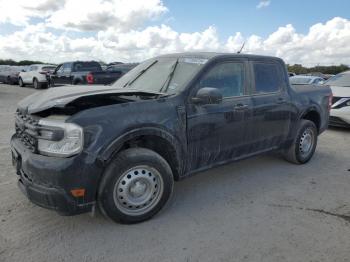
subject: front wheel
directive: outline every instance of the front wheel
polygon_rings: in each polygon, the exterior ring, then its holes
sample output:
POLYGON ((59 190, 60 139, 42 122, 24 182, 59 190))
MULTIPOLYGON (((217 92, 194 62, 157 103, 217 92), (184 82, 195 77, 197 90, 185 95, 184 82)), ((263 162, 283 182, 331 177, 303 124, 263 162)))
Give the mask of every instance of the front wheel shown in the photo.
POLYGON ((22 79, 23 78, 19 78, 19 85, 20 87, 24 87, 25 85, 22 79))
POLYGON ((149 219, 159 212, 167 202, 171 195, 173 190, 173 177, 171 169, 167 161, 154 151, 144 148, 130 148, 119 153, 110 164, 104 173, 103 178, 99 187, 98 198, 98 204, 103 214, 117 222, 130 224, 144 221, 149 219))
POLYGON ((287 149, 284 155, 285 159, 290 162, 297 164, 303 164, 308 162, 312 157, 315 151, 317 145, 318 133, 317 129, 315 125, 312 121, 302 119, 300 122, 298 130, 295 138, 292 145, 287 149))

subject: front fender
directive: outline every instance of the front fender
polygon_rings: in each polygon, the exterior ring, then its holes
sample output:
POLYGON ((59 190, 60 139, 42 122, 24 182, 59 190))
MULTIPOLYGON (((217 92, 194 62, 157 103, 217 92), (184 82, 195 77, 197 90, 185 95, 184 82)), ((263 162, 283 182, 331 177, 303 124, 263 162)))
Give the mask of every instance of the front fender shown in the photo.
POLYGON ((164 139, 173 147, 176 154, 176 160, 179 165, 181 171, 183 168, 183 164, 182 162, 184 151, 179 140, 168 131, 158 127, 143 127, 141 128, 136 128, 129 131, 118 137, 112 141, 109 145, 102 149, 99 155, 98 159, 104 164, 109 162, 115 154, 117 152, 121 149, 125 142, 137 137, 151 135, 160 137, 164 139))

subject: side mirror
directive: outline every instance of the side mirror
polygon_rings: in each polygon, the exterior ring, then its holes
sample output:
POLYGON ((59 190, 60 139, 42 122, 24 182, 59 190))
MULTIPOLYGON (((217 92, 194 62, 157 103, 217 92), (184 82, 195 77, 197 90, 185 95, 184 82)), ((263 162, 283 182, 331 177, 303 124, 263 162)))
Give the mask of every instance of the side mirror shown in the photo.
POLYGON ((21 72, 26 72, 26 70, 24 69, 22 69, 21 72))
POLYGON ((222 94, 219 89, 210 87, 206 87, 199 89, 195 97, 192 98, 192 102, 196 104, 219 104, 221 103, 223 98, 222 94))

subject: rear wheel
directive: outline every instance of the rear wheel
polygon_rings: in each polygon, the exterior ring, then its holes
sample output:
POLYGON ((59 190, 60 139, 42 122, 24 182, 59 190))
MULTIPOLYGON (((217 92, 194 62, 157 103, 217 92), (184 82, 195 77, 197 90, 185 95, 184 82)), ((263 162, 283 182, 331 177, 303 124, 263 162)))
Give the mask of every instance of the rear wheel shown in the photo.
POLYGON ((41 89, 42 88, 42 84, 35 78, 34 77, 33 84, 34 88, 37 89, 41 89))
POLYGON ((98 199, 98 204, 102 212, 108 217, 117 222, 124 223, 135 223, 144 221, 149 219, 161 210, 170 197, 173 189, 173 177, 171 169, 167 162, 158 154, 151 150, 143 148, 131 148, 119 153, 111 163, 106 170, 99 188, 98 199))
POLYGON ((19 85, 20 87, 24 87, 25 85, 21 77, 19 79, 19 85))
POLYGON ((50 79, 48 85, 48 87, 54 87, 55 85, 54 80, 52 79, 50 79))
POLYGON ((287 161, 297 164, 303 164, 308 162, 312 157, 315 151, 317 144, 318 133, 317 129, 315 125, 312 121, 302 119, 300 122, 297 134, 292 145, 288 148, 284 155, 287 161))

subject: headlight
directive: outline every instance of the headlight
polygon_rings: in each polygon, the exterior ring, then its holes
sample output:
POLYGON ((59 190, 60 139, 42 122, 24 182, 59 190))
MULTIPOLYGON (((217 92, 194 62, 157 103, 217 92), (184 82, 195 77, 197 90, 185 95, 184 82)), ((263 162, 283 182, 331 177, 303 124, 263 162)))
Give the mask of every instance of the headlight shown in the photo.
POLYGON ((83 129, 79 126, 75 124, 52 120, 43 119, 38 122, 44 128, 40 131, 41 135, 38 140, 38 150, 41 154, 50 156, 54 156, 67 157, 77 154, 81 152, 83 147, 83 129), (57 137, 57 133, 61 134, 57 137), (53 138, 58 138, 59 136, 59 140, 53 138))

